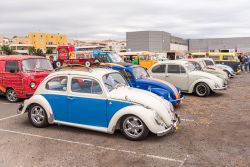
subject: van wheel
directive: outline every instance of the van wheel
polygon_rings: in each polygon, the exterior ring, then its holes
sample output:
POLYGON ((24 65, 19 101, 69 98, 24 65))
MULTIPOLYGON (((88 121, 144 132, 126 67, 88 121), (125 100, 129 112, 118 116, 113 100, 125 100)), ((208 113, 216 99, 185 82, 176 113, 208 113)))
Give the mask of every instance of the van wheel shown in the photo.
POLYGON ((90 61, 87 61, 84 63, 85 67, 90 67, 91 65, 90 61))
POLYGON ((7 90, 6 94, 6 98, 9 102, 14 103, 18 101, 19 99, 18 100, 17 95, 14 89, 11 88, 7 90))
POLYGON ((127 139, 135 141, 142 140, 148 136, 149 131, 147 127, 143 121, 139 118, 136 116, 132 115, 128 115, 128 116, 123 117, 121 121, 120 126, 121 132, 127 139))
POLYGON ((47 127, 49 125, 48 120, 47 114, 43 107, 37 104, 33 104, 30 108, 28 112, 28 116, 29 120, 34 127, 41 128, 47 127))
POLYGON ((202 97, 207 97, 210 93, 211 91, 209 87, 206 83, 198 83, 195 88, 195 92, 197 96, 202 97))

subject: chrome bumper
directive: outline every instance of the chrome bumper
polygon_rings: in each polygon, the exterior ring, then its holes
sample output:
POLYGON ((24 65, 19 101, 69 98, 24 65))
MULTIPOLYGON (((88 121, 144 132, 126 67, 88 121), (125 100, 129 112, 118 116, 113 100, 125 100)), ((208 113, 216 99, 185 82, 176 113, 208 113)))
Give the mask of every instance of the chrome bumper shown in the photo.
POLYGON ((226 86, 219 88, 214 88, 213 91, 219 91, 226 90, 228 86, 226 84, 226 86))
POLYGON ((158 137, 159 136, 163 136, 167 134, 175 132, 179 127, 180 121, 180 117, 176 114, 175 113, 176 120, 175 121, 171 126, 164 130, 156 133, 158 137))
POLYGON ((23 102, 22 104, 20 104, 17 110, 17 114, 20 114, 22 111, 24 106, 23 102))

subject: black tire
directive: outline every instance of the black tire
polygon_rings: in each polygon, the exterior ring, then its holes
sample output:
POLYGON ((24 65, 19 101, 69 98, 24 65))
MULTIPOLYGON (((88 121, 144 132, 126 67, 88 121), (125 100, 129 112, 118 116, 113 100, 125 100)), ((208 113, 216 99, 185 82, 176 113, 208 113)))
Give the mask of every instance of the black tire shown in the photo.
POLYGON ((202 83, 198 83, 195 87, 195 90, 194 91, 197 96, 202 97, 206 97, 210 95, 211 91, 210 87, 205 83, 201 82, 202 83))
POLYGON ((91 66, 91 62, 89 61, 85 61, 84 64, 85 67, 90 67, 91 66))
POLYGON ((95 59, 94 62, 96 64, 100 64, 102 62, 98 59, 95 59))
POLYGON ((59 61, 57 61, 56 64, 56 68, 58 68, 62 66, 63 64, 59 61))
POLYGON ((120 122, 120 126, 121 132, 128 140, 137 141, 142 140, 146 138, 149 132, 149 130, 143 121, 138 117, 134 115, 127 115, 123 117, 122 118, 120 122), (131 124, 136 125, 131 127, 131 131, 129 133, 128 131, 129 127, 127 126, 130 125, 126 122, 129 120, 133 120, 135 121, 135 122, 131 124), (131 133, 136 132, 135 131, 139 133, 137 136, 135 133, 133 134, 131 133), (135 120, 136 118, 138 120, 136 121, 135 120), (141 128, 138 128, 139 127, 141 128))
POLYGON ((14 89, 11 88, 7 90, 6 93, 6 98, 10 103, 14 103, 19 101, 19 98, 17 98, 17 95, 14 89))
POLYGON ((40 128, 44 128, 48 126, 49 126, 47 113, 46 113, 45 109, 40 105, 38 104, 34 104, 29 107, 28 116, 30 123, 35 127, 40 128), (40 108, 41 109, 40 112, 42 111, 44 113, 40 114, 40 118, 42 118, 41 115, 43 115, 43 120, 39 121, 37 119, 36 120, 34 115, 33 117, 33 114, 37 116, 38 117, 38 115, 37 115, 33 112, 37 112, 34 110, 38 109, 40 108))

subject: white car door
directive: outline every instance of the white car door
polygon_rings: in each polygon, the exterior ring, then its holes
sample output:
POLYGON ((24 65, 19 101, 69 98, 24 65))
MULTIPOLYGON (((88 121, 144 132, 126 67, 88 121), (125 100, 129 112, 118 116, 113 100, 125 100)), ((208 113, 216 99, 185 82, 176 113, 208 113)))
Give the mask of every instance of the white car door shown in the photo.
POLYGON ((182 91, 187 91, 189 86, 189 79, 187 71, 182 65, 174 64, 168 64, 166 69, 167 69, 166 71, 165 80, 175 85, 180 87, 182 91))

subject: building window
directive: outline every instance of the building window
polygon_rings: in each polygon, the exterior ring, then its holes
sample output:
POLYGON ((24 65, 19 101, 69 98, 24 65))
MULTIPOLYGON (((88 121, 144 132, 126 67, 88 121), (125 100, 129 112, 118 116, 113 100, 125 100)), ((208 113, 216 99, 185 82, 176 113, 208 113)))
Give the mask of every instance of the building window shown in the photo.
POLYGON ((53 36, 50 37, 53 38, 53 36))
POLYGON ((35 38, 35 35, 32 36, 35 38))

